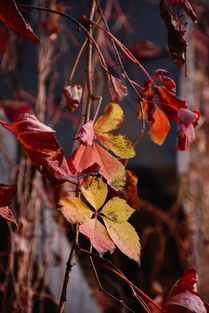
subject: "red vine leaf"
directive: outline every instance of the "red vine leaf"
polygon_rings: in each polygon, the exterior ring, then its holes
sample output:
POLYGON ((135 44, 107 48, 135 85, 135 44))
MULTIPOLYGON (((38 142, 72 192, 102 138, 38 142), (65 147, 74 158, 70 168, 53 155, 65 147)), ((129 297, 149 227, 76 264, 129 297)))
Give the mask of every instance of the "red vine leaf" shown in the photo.
POLYGON ((96 164, 99 166, 99 172, 107 181, 113 188, 117 190, 122 188, 125 183, 125 169, 121 162, 115 158, 103 148, 95 142, 91 145, 86 145, 82 143, 78 146, 71 156, 67 160, 70 171, 74 174, 79 174, 83 173, 86 169, 90 168, 96 164))
POLYGON ((122 81, 118 79, 111 75, 109 75, 108 85, 109 87, 110 98, 112 102, 119 102, 123 100, 123 99, 127 94, 127 88, 122 81))
POLYGON ((82 85, 74 84, 71 83, 63 88, 63 93, 65 97, 67 107, 68 107, 71 112, 73 112, 77 109, 79 104, 81 100, 83 89, 82 85))
POLYGON ((39 39, 35 34, 32 29, 29 23, 24 19, 17 6, 14 0, 1 0, 0 5, 0 18, 8 28, 14 31, 19 33, 21 35, 28 38, 34 42, 39 41, 39 39))
POLYGON ((201 298, 197 291, 197 272, 193 269, 189 269, 184 273, 183 277, 178 280, 173 287, 171 291, 163 308, 166 313, 175 313, 179 312, 186 313, 207 313, 208 305, 201 298))
POLYGON ((49 127, 40 122, 33 114, 26 113, 21 115, 13 122, 9 124, 4 123, 2 125, 14 133, 18 138, 22 146, 36 168, 53 183, 58 183, 63 182, 68 180, 71 174, 68 167, 67 162, 63 154, 63 152, 54 135, 55 131, 49 127))
POLYGON ((16 185, 5 185, 1 184, 0 187, 0 216, 1 216, 7 220, 13 222, 17 225, 17 222, 12 211, 8 206, 11 202, 15 195, 16 195, 17 187, 16 185))

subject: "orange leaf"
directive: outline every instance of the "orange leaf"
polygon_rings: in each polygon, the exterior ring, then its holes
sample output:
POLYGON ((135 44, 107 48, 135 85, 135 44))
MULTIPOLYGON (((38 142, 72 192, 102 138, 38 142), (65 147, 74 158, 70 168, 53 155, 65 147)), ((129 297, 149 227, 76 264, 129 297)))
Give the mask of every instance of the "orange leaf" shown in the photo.
POLYGON ((153 114, 153 119, 155 120, 151 123, 149 132, 152 140, 157 144, 160 145, 162 145, 170 129, 170 125, 168 120, 165 114, 161 109, 156 106, 156 108, 153 114))
POLYGON ((81 143, 67 160, 69 167, 70 171, 74 174, 79 174, 96 164, 99 166, 99 172, 115 190, 119 190, 124 186, 125 182, 125 169, 121 162, 115 158, 103 148, 95 142, 91 146, 81 143))

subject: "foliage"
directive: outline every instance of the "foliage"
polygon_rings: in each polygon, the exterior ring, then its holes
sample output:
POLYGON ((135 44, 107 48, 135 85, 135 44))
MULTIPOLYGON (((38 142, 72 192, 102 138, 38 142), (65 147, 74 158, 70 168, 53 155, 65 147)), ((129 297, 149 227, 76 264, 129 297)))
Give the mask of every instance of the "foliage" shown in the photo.
MULTIPOLYGON (((73 264, 75 255, 78 251, 84 249, 79 244, 79 233, 83 234, 90 240, 91 248, 86 253, 86 257, 90 256, 92 262, 96 255, 103 264, 108 263, 103 257, 104 252, 113 253, 116 247, 131 259, 139 263, 141 246, 138 234, 128 220, 138 206, 139 202, 137 191, 137 179, 134 173, 126 169, 128 160, 136 156, 135 147, 138 140, 134 143, 129 140, 125 134, 115 131, 120 127, 124 119, 124 111, 118 103, 124 101, 130 89, 134 90, 136 97, 136 114, 141 126, 139 139, 145 128, 145 120, 149 126, 149 134, 153 142, 159 145, 163 144, 170 130, 170 119, 178 125, 178 141, 176 149, 185 150, 188 145, 195 137, 195 128, 200 116, 199 112, 189 110, 185 101, 176 96, 176 84, 169 75, 167 70, 159 69, 151 76, 139 61, 141 56, 137 51, 143 44, 138 44, 129 49, 112 34, 110 30, 98 0, 92 1, 89 17, 84 16, 78 21, 66 13, 64 7, 55 3, 48 7, 35 7, 24 5, 18 5, 12 0, 2 0, 0 6, 0 17, 4 24, 12 31, 35 42, 39 40, 32 28, 19 11, 24 8, 44 11, 52 15, 41 22, 47 46, 49 59, 47 64, 39 68, 39 92, 37 99, 36 115, 31 112, 31 106, 18 101, 20 107, 11 114, 4 103, 5 114, 15 117, 11 122, 0 121, 1 125, 15 135, 23 149, 35 168, 54 185, 62 185, 66 182, 75 187, 75 192, 70 191, 64 196, 59 195, 57 206, 68 223, 75 224, 74 239, 67 266, 65 279, 58 309, 59 313, 64 312, 64 305, 69 273, 73 264), (69 112, 76 112, 82 105, 83 117, 78 132, 74 138, 77 142, 71 155, 65 158, 64 153, 54 134, 55 132, 47 123, 45 116, 38 105, 47 101, 42 99, 47 84, 46 79, 50 72, 48 68, 52 65, 51 61, 58 33, 63 31, 59 24, 61 16, 70 20, 85 34, 86 38, 76 60, 68 82, 62 89, 69 112), (96 51, 97 64, 105 72, 110 101, 105 107, 103 113, 97 118, 101 108, 102 96, 95 97, 92 71, 93 51, 96 51), (95 34, 95 30, 109 40, 122 73, 120 79, 113 76, 106 56, 95 34), (123 58, 133 63, 136 69, 140 68, 147 77, 143 87, 129 77, 125 69, 123 58), (74 83, 73 77, 82 52, 87 45, 86 76, 85 82, 74 83), (93 111, 97 112, 92 119, 93 111), (94 249, 99 253, 94 254, 94 249)), ((204 313, 208 312, 208 306, 201 298, 196 290, 197 276, 195 270, 188 270, 172 289, 164 305, 161 307, 134 285, 117 268, 106 266, 127 282, 137 293, 136 298, 141 304, 145 299, 162 312, 187 312, 204 313)), ((196 15, 188 1, 161 0, 160 4, 161 14, 168 30, 168 46, 174 62, 179 66, 184 65, 187 45, 184 36, 185 32, 184 25, 180 18, 176 13, 175 6, 180 6, 188 17, 196 23, 196 15)), ((11 210, 8 206, 16 192, 16 185, 0 185, 0 215, 8 221, 17 222, 11 210)), ((145 47, 150 46, 149 57, 157 57, 162 51, 156 47, 143 43, 145 47)), ((9 39, 4 41, 5 45, 1 49, 2 54, 6 53, 9 39)), ((127 308, 120 298, 118 302, 127 308)), ((145 309, 150 312, 149 308, 144 304, 145 309)), ((32 189, 36 187, 33 180, 32 189)), ((43 43, 41 38, 40 49, 43 43)), ((24 222, 20 219, 23 228, 24 222)))

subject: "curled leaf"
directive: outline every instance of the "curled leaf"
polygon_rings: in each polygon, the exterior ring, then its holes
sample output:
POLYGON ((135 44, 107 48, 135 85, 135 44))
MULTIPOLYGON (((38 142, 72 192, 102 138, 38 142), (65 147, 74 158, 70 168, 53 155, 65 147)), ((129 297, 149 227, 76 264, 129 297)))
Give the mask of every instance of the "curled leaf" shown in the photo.
POLYGON ((119 102, 123 100, 123 99, 127 94, 127 88, 122 81, 118 79, 111 75, 109 75, 109 79, 108 82, 110 97, 112 102, 119 102))
POLYGON ((0 18, 7 27, 12 30, 19 33, 21 35, 28 38, 34 42, 39 41, 39 39, 35 34, 32 29, 29 23, 24 19, 17 6, 14 0, 1 0, 0 5, 0 18))
POLYGON ((197 272, 193 269, 189 269, 184 273, 183 277, 178 280, 175 284, 171 290, 171 291, 163 308, 166 313, 188 312, 193 313, 206 313, 208 312, 207 307, 208 305, 201 298, 197 291, 197 272))
POLYGON ((68 107, 70 111, 74 112, 78 107, 79 103, 80 103, 83 91, 83 87, 82 86, 77 84, 73 84, 71 83, 63 88, 63 93, 65 97, 67 107, 68 107))
POLYGON ((0 207, 0 216, 1 216, 5 219, 16 224, 17 226, 17 222, 15 217, 11 209, 7 206, 5 207, 0 207))
POLYGON ((26 113, 19 116, 15 121, 10 124, 7 124, 7 129, 11 129, 15 133, 19 140, 26 153, 29 157, 33 163, 36 168, 45 176, 54 183, 58 183, 62 182, 67 181, 72 174, 69 170, 66 159, 65 158, 63 152, 54 135, 55 131, 49 127, 40 122, 35 116, 36 115, 26 113))

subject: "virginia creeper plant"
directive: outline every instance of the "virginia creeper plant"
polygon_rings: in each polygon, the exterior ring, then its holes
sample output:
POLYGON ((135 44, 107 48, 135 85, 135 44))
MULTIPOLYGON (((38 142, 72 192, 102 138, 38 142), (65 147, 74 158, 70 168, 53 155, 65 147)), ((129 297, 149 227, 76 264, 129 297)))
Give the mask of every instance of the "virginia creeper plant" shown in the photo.
MULTIPOLYGON (((52 186, 61 186, 56 204, 59 218, 64 217, 68 223, 73 225, 73 238, 58 306, 57 313, 63 313, 67 291, 70 286, 70 277, 76 254, 81 254, 83 258, 90 259, 92 270, 97 280, 98 288, 128 311, 134 312, 122 299, 115 296, 103 288, 95 265, 95 261, 104 269, 119 280, 123 280, 129 287, 134 297, 146 312, 187 312, 204 313, 209 312, 208 306, 197 292, 197 272, 193 269, 187 270, 174 286, 165 301, 159 304, 126 277, 106 256, 118 249, 127 257, 139 264, 141 251, 140 239, 129 219, 138 206, 139 200, 137 192, 138 179, 134 173, 128 169, 128 160, 136 156, 135 148, 147 128, 151 140, 158 145, 163 144, 170 130, 170 121, 177 123, 177 150, 185 150, 190 142, 195 138, 195 128, 200 117, 199 112, 190 110, 186 102, 176 96, 176 85, 166 69, 156 69, 154 73, 149 73, 139 60, 134 50, 127 48, 112 32, 108 24, 108 11, 101 6, 99 0, 89 1, 89 11, 77 19, 70 15, 67 7, 53 0, 47 7, 47 1, 40 1, 40 6, 21 4, 13 0, 2 0, 0 4, 0 17, 6 28, 2 28, 3 40, 1 51, 2 57, 6 56, 14 38, 26 38, 39 45, 38 66, 38 90, 36 95, 31 97, 16 85, 15 105, 11 108, 5 100, 2 104, 8 119, 0 122, 1 126, 14 135, 24 151, 21 158, 24 169, 17 177, 16 185, 0 184, 0 215, 10 223, 14 223, 16 228, 16 246, 25 228, 30 234, 23 239, 28 243, 37 216, 29 211, 27 204, 37 210, 41 208, 39 200, 32 202, 28 194, 34 195, 38 184, 43 184, 42 177, 47 179, 52 186), (59 90, 72 117, 79 109, 81 114, 74 141, 72 153, 66 157, 55 135, 55 131, 51 125, 62 115, 62 110, 56 111, 50 125, 47 121, 47 111, 55 99, 48 100, 47 95, 54 85, 47 87, 47 77, 53 74, 53 59, 55 55, 57 38, 67 29, 62 24, 65 20, 74 25, 85 37, 78 50, 72 68, 68 69, 68 82, 59 90), (118 130, 126 117, 123 108, 128 93, 134 93, 136 115, 139 127, 135 142, 131 142, 127 136, 118 130), (134 64, 136 71, 142 71, 146 76, 143 86, 129 76, 126 70, 126 62, 134 64), (103 94, 96 83, 97 68, 100 68, 100 74, 106 82, 104 87, 109 99, 108 103, 103 100, 103 94), (40 12, 39 30, 34 31, 26 19, 32 13, 40 12), (75 76, 81 61, 85 60, 85 77, 77 83, 75 76), (10 205, 16 194, 20 205, 15 215, 10 205), (80 233, 88 238, 90 243, 89 251, 80 243, 80 233), (117 78, 112 72, 112 58, 119 69, 117 78), (29 103, 30 99, 35 102, 35 110, 29 103), (16 93, 21 99, 26 97, 28 101, 18 100, 16 93), (24 215, 19 214, 24 206, 24 215)), ((160 0, 160 10, 168 32, 168 47, 170 54, 177 66, 183 66, 186 61, 187 42, 185 38, 186 20, 198 21, 188 0, 160 0)), ((30 294, 22 285, 16 284, 16 293, 22 294, 15 305, 18 312, 32 312, 34 294, 30 294)), ((21 260, 30 270, 35 264, 27 254, 25 245, 21 252, 21 260)), ((107 5, 114 6, 121 11, 119 2, 107 1, 107 5)), ((13 279, 25 279, 17 269, 17 273, 13 273, 13 279)), ((10 224, 11 240, 14 230, 10 224)), ((160 52, 153 49, 152 53, 160 52)), ((10 265, 15 261, 10 259, 10 265)), ((31 289, 33 284, 31 277, 31 289)))

